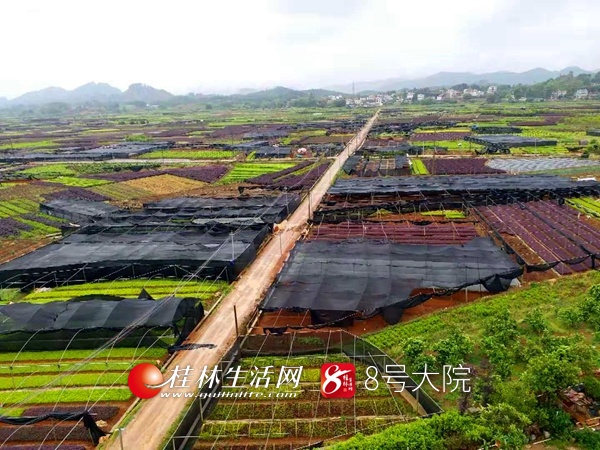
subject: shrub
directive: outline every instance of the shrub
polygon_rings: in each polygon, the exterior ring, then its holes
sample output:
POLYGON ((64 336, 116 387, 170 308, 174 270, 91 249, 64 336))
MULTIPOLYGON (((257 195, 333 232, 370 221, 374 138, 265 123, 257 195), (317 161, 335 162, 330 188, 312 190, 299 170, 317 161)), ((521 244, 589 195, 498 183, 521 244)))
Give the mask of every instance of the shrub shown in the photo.
POLYGON ((600 400, 600 381, 596 378, 592 376, 586 376, 582 381, 584 386, 584 390, 586 394, 596 400, 600 400))
POLYGON ((571 327, 580 324, 583 320, 583 316, 580 309, 576 307, 570 307, 568 308, 564 308, 558 311, 558 317, 566 324, 571 327))
POLYGON ((584 429, 573 433, 573 437, 575 438, 575 442, 585 449, 596 450, 600 448, 600 433, 596 432, 589 428, 584 429))
POLYGON ((457 331, 447 338, 439 341, 433 347, 437 354, 437 361, 439 366, 448 365, 455 366, 464 362, 466 356, 474 352, 474 345, 470 338, 460 331, 457 331))
POLYGON ((524 322, 530 326, 533 331, 540 334, 548 330, 548 323, 543 316, 540 308, 536 307, 525 316, 524 322))

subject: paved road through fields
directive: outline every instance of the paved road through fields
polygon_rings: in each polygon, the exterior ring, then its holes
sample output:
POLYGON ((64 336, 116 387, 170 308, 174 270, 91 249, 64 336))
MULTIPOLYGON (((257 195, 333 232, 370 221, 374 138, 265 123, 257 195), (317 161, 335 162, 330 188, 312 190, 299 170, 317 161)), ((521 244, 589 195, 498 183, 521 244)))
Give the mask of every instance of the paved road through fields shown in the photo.
MULTIPOLYGON (((250 319, 292 248, 305 229, 309 218, 309 209, 317 206, 329 188, 337 173, 348 157, 363 145, 369 131, 377 118, 377 112, 349 143, 297 209, 288 220, 284 228, 263 247, 252 264, 244 271, 241 277, 233 286, 231 291, 222 301, 218 309, 200 323, 196 330, 189 337, 187 342, 216 344, 216 349, 201 349, 180 352, 168 367, 194 367, 191 379, 197 382, 198 376, 205 366, 211 367, 215 366, 232 345, 236 335, 233 312, 234 305, 236 306, 239 325, 244 324, 250 319)), ((123 432, 122 439, 122 448, 119 437, 111 439, 106 448, 110 450, 158 450, 173 423, 179 418, 189 400, 185 398, 163 398, 159 395, 151 399, 143 401, 142 406, 123 432)), ((161 392, 171 392, 175 393, 194 392, 194 383, 190 388, 169 389, 166 385, 161 392)))

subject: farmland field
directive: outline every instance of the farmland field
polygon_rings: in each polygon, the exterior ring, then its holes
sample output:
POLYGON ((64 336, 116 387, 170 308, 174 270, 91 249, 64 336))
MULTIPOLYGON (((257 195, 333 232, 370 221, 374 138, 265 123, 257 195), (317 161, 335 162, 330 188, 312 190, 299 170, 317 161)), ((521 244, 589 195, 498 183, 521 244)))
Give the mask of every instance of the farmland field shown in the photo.
POLYGON ((412 173, 416 175, 425 175, 429 174, 429 173, 426 166, 421 159, 412 159, 411 161, 411 165, 412 173))
MULTIPOLYGON (((408 404, 397 394, 391 393, 382 378, 378 379, 378 387, 372 391, 365 388, 366 366, 356 363, 357 380, 357 396, 353 399, 342 399, 328 400, 319 398, 320 364, 333 359, 338 362, 351 361, 343 354, 332 354, 285 358, 261 357, 243 359, 240 364, 243 370, 258 367, 275 366, 304 367, 297 387, 282 387, 287 395, 296 395, 295 399, 276 398, 253 401, 220 400, 203 425, 194 449, 215 448, 235 448, 236 442, 243 439, 250 449, 258 449, 267 438, 273 445, 284 446, 293 443, 298 446, 321 440, 328 441, 358 431, 369 435, 393 423, 411 420, 415 416, 408 404)), ((275 373, 269 379, 268 386, 258 389, 265 397, 277 393, 275 373)))
POLYGON ((592 260, 590 255, 600 254, 600 230, 597 224, 589 224, 580 220, 576 210, 567 206, 558 206, 555 202, 547 201, 540 202, 529 202, 523 207, 508 205, 478 208, 479 212, 488 219, 498 233, 518 236, 531 249, 536 253, 547 263, 556 264, 555 270, 562 275, 586 270, 591 267, 592 260))
POLYGON ((122 182, 122 185, 135 189, 140 189, 149 192, 153 195, 168 195, 191 190, 203 186, 203 183, 185 178, 167 174, 153 177, 139 179, 122 182))
POLYGON ((220 183, 229 183, 242 182, 258 176, 291 168, 295 166, 295 162, 265 163, 260 163, 239 163, 235 164, 233 169, 224 177, 220 181, 220 183))
MULTIPOLYGON (((290 327, 346 328, 375 342, 398 361, 420 369, 422 365, 466 362, 478 368, 474 397, 430 393, 449 411, 465 406, 477 408, 477 415, 449 415, 456 422, 427 421, 446 431, 466 421, 497 417, 499 423, 529 423, 521 428, 539 438, 547 429, 553 437, 572 425, 549 420, 558 416, 554 394, 596 370, 597 356, 581 365, 597 337, 598 312, 585 289, 600 282, 593 269, 600 254, 600 203, 591 181, 555 188, 570 177, 591 175, 600 165, 588 128, 600 128, 596 102, 492 104, 477 99, 471 103, 393 104, 382 107, 379 128, 370 134, 364 152, 355 154, 342 180, 349 191, 326 194, 307 227, 294 228, 302 238, 294 252, 313 240, 323 245, 322 267, 304 266, 298 280, 282 286, 310 298, 312 288, 319 305, 338 301, 336 314, 294 306, 261 313, 252 334, 289 334, 290 327), (524 136, 557 139, 558 146, 511 149, 512 156, 477 157, 482 147, 463 140, 475 126, 522 126, 524 136), (554 355, 563 369, 556 390, 532 390, 535 368, 554 368, 554 355), (504 170, 508 178, 519 172, 553 171, 563 178, 530 179, 532 188, 507 189, 512 182, 498 175, 504 170), (337 249, 350 244, 361 250, 335 262, 337 249), (395 278, 397 267, 415 267, 413 278, 395 278), (408 255, 397 264, 384 265, 399 248, 408 255), (362 263, 379 251, 383 256, 367 267, 362 263), (344 276, 339 296, 329 288, 344 276), (351 306, 348 293, 365 292, 351 306), (365 289, 358 287, 364 272, 369 272, 365 289), (519 154, 543 154, 544 158, 523 157, 519 154), (488 381, 495 389, 485 398, 488 381), (530 384, 521 383, 520 374, 525 373, 530 384), (480 274, 488 265, 497 272, 480 274), (352 269, 341 269, 349 259, 352 269), (495 266, 506 261, 506 271, 495 266), (491 253, 497 260, 483 261, 491 253)), ((239 245, 247 246, 249 262, 271 233, 272 222, 236 227, 235 211, 220 215, 226 195, 239 203, 255 195, 278 195, 277 190, 310 189, 330 166, 341 145, 326 145, 347 142, 373 110, 366 108, 206 108, 185 104, 153 109, 130 104, 117 111, 97 111, 61 116, 6 120, 0 140, 3 155, 21 156, 34 151, 39 158, 4 163, 0 191, 0 262, 4 262, 62 237, 100 244, 89 252, 98 255, 106 250, 101 240, 127 244, 139 238, 150 252, 171 243, 161 224, 174 228, 172 241, 210 256, 220 251, 218 265, 205 269, 153 267, 154 279, 115 279, 111 270, 83 273, 58 270, 47 284, 39 278, 23 289, 0 290, 0 308, 23 307, 25 303, 63 308, 72 297, 84 302, 101 295, 136 298, 144 291, 155 299, 171 296, 199 298, 208 311, 231 289, 231 284, 214 280, 234 263, 239 245), (72 224, 40 213, 40 203, 53 199, 111 202, 122 210, 72 224), (211 197, 209 224, 181 219, 196 214, 197 207, 167 208, 147 218, 141 204, 180 197, 211 197), (128 144, 161 143, 146 153, 120 154, 117 162, 64 157, 106 144, 128 144), (260 159, 279 144, 291 151, 307 147, 306 158, 260 159), (192 243, 192 234, 203 235, 192 243)), ((414 412, 382 382, 373 392, 361 388, 353 400, 329 400, 319 396, 320 365, 328 360, 351 361, 343 354, 244 358, 241 367, 304 365, 296 399, 220 400, 204 420, 193 448, 287 449, 320 442, 332 444, 358 433, 369 435, 400 422, 413 422, 414 412)), ((135 348, 128 341, 107 349, 74 349, 98 343, 74 339, 66 351, 34 351, 32 345, 44 341, 41 333, 19 352, 0 352, 0 412, 11 415, 41 415, 51 407, 84 409, 90 405, 109 430, 134 401, 125 381, 133 364, 144 362, 160 365, 165 361, 171 335, 152 346, 135 348)), ((81 425, 69 436, 70 424, 45 422, 14 433, 8 444, 39 445, 50 432, 52 449, 65 437, 65 448, 83 443, 90 450, 89 437, 81 425)), ((472 434, 501 425, 495 422, 470 422, 472 434)), ((18 427, 0 425, 0 443, 18 427)), ((357 364, 359 385, 365 386, 365 366, 357 364)), ((262 393, 275 394, 275 376, 262 393)), ((454 445, 455 432, 444 444, 454 445)))
POLYGON ((139 156, 140 159, 184 159, 201 160, 224 159, 232 159, 239 155, 239 152, 218 150, 196 150, 198 151, 190 150, 166 150, 164 151, 161 150, 139 156))
POLYGON ((50 286, 27 295, 21 300, 32 303, 44 303, 53 301, 66 300, 76 297, 90 295, 111 295, 129 298, 136 298, 143 289, 153 297, 157 299, 172 295, 182 297, 193 297, 201 299, 205 308, 209 310, 217 297, 228 290, 227 283, 216 281, 187 281, 163 279, 141 280, 133 280, 90 283, 86 284, 54 287, 50 286))

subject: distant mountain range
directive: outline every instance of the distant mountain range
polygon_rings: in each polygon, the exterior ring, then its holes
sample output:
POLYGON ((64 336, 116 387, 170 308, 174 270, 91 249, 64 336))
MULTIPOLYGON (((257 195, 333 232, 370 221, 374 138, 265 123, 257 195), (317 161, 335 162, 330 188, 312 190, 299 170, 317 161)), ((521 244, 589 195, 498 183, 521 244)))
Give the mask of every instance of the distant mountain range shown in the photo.
POLYGON ((36 105, 57 102, 70 103, 101 102, 133 102, 138 101, 148 103, 158 103, 172 99, 175 96, 164 90, 157 89, 140 83, 132 84, 127 90, 123 92, 119 89, 104 83, 89 83, 72 90, 68 90, 57 87, 51 87, 36 91, 29 92, 9 101, 0 99, 0 106, 15 105, 36 105))
MULTIPOLYGON (((577 67, 568 67, 558 71, 553 71, 542 68, 536 68, 522 73, 505 71, 501 71, 479 74, 468 72, 440 72, 426 77, 413 79, 396 78, 364 82, 355 82, 354 89, 356 93, 367 91, 383 92, 404 89, 435 87, 448 87, 462 83, 473 84, 497 84, 502 85, 533 84, 545 81, 568 73, 572 71, 575 76, 584 73, 595 73, 599 71, 587 71, 577 67)), ((330 86, 329 89, 345 93, 353 93, 353 88, 352 84, 330 86)))
MULTIPOLYGON (((352 93, 353 89, 351 84, 334 86, 324 89, 297 90, 279 86, 267 90, 257 91, 250 89, 241 89, 235 94, 227 96, 198 94, 189 96, 176 96, 164 90, 139 83, 133 84, 124 92, 106 83, 89 83, 72 90, 68 90, 58 87, 51 87, 40 90, 29 92, 11 100, 0 97, 0 108, 23 105, 30 106, 59 102, 73 104, 80 104, 88 102, 97 102, 101 103, 112 102, 124 103, 131 102, 142 102, 148 104, 154 104, 172 101, 192 101, 216 99, 254 103, 274 101, 283 102, 300 99, 321 98, 342 93, 352 93)), ((442 72, 422 78, 414 79, 406 79, 398 78, 366 82, 356 82, 354 88, 355 93, 382 92, 404 89, 435 87, 448 87, 462 83, 473 84, 500 84, 511 85, 540 83, 570 72, 575 75, 598 72, 586 71, 578 67, 568 67, 559 71, 554 71, 538 68, 521 73, 502 71, 480 74, 468 72, 442 72)))

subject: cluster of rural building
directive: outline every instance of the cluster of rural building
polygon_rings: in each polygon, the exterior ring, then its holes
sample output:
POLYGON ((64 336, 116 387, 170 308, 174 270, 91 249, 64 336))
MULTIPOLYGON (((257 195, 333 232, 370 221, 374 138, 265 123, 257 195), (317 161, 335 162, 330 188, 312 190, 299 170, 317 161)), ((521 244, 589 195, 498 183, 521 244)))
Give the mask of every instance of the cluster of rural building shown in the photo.
MULTIPOLYGON (((386 93, 352 96, 347 96, 339 95, 331 96, 330 100, 336 100, 345 99, 347 107, 376 107, 392 103, 414 103, 426 101, 433 101, 438 102, 468 100, 498 95, 498 86, 494 85, 490 85, 484 90, 478 88, 452 89, 440 89, 439 91, 417 92, 413 90, 406 90, 386 93)), ((551 93, 549 99, 539 98, 517 97, 512 94, 507 95, 503 100, 524 102, 532 100, 537 101, 551 100, 552 101, 561 100, 570 98, 566 90, 557 90, 551 93)), ((576 100, 584 100, 598 98, 598 94, 592 93, 585 88, 576 90, 572 98, 576 100)))

